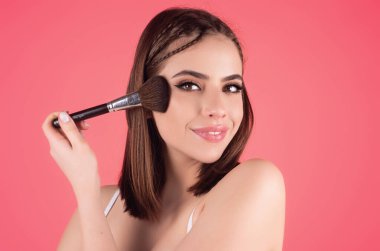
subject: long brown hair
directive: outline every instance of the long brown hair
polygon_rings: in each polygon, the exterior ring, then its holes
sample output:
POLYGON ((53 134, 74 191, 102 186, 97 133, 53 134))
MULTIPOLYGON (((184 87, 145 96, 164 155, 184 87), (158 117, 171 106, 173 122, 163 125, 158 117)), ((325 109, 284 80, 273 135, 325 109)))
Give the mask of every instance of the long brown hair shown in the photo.
MULTIPOLYGON (((165 143, 160 136, 150 110, 143 108, 128 110, 126 113, 128 128, 122 172, 118 184, 121 192, 121 196, 125 201, 125 212, 129 211, 130 215, 141 219, 158 220, 159 211, 161 207, 160 202, 160 195, 166 179, 164 155, 165 143)), ((244 62, 242 50, 235 34, 224 22, 217 17, 204 10, 189 8, 169 8, 159 13, 148 23, 141 36, 137 47, 128 87, 127 93, 137 91, 146 80, 158 73, 160 68, 167 58, 185 49, 201 40, 206 34, 223 34, 234 42, 239 52, 243 64, 244 62), (168 46, 178 41, 180 37, 187 41, 179 46, 174 50, 168 52, 168 46)), ((237 132, 219 159, 215 163, 202 164, 200 168, 197 182, 187 190, 197 196, 204 194, 213 188, 226 174, 239 164, 238 160, 246 144, 252 129, 254 120, 253 113, 243 82, 242 96, 243 100, 243 119, 237 132)))

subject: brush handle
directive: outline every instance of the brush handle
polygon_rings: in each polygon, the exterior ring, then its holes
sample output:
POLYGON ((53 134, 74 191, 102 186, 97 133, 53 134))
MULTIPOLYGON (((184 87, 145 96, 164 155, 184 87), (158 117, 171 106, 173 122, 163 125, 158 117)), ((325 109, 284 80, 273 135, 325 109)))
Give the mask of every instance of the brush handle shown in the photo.
MULTIPOLYGON (((109 112, 108 108, 107 107, 107 103, 100 105, 83 110, 70 114, 69 114, 72 119, 76 122, 104 114, 109 112)), ((58 119, 54 119, 52 123, 55 128, 60 128, 60 126, 59 124, 58 119)))
MULTIPOLYGON (((76 112, 72 114, 69 114, 75 122, 101 115, 106 113, 138 107, 142 106, 141 100, 138 92, 133 92, 129 94, 116 99, 110 102, 93 107, 80 111, 76 112)), ((55 128, 60 128, 59 123, 57 118, 52 123, 55 128)))

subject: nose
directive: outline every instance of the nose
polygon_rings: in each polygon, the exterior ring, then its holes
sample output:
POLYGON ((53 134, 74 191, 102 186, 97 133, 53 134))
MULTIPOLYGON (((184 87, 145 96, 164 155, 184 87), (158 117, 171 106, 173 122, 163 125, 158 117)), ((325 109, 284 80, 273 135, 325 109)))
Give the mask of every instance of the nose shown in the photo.
POLYGON ((226 112, 225 105, 223 101, 223 93, 219 93, 213 92, 215 93, 205 94, 203 98, 202 115, 206 117, 214 118, 218 119, 223 118, 226 116, 226 112))

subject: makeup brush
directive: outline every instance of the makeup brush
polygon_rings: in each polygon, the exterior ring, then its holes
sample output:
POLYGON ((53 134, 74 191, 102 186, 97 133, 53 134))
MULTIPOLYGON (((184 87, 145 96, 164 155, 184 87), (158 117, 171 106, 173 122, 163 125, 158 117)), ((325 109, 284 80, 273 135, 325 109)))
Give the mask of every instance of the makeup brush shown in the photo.
MULTIPOLYGON (((76 122, 111 112, 133 108, 142 106, 150 110, 161 112, 165 112, 167 110, 170 98, 170 87, 167 81, 164 77, 160 76, 154 76, 146 81, 140 88, 139 90, 126 95, 106 103, 83 110, 70 114, 69 114, 72 119, 76 122)), ((59 124, 58 119, 54 119, 52 123, 55 128, 60 128, 59 124)))

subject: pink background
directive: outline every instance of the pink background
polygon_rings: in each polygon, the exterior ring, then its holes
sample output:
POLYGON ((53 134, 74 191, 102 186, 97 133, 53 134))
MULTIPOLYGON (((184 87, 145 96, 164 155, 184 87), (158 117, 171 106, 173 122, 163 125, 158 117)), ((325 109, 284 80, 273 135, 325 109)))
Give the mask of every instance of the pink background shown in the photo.
MULTIPOLYGON (((247 59, 245 77, 255 114, 255 126, 243 159, 259 157, 273 161, 282 171, 286 182, 287 196, 284 250, 300 251, 341 250, 380 250, 378 239, 380 230, 379 171, 378 149, 379 133, 374 129, 379 128, 379 39, 379 4, 375 1, 210 1, 137 1, 133 4, 126 1, 90 1, 86 3, 46 1, 2 1, 0 8, 0 42, 1 172, 0 179, 1 207, 0 250, 54 250, 62 232, 76 205, 75 198, 67 181, 49 154, 48 144, 41 130, 42 121, 50 112, 64 110, 72 112, 105 102, 124 94, 137 40, 148 21, 157 13, 167 7, 178 5, 205 8, 220 16, 230 24, 241 38, 247 59)), ((115 183, 121 167, 126 131, 125 114, 120 112, 88 120, 93 128, 84 134, 97 154, 103 184, 115 183)))

